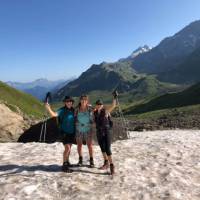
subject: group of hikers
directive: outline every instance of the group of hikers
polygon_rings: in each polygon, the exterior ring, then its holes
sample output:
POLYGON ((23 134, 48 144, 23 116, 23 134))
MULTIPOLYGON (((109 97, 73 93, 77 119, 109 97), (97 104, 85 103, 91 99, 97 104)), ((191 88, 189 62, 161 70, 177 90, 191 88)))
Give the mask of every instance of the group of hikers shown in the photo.
POLYGON ((97 100, 94 109, 89 103, 89 97, 86 95, 81 95, 79 103, 77 107, 74 107, 74 102, 73 98, 69 96, 65 96, 63 100, 64 106, 55 112, 54 112, 49 104, 45 102, 45 106, 47 110, 52 117, 57 117, 59 122, 59 127, 62 138, 62 142, 65 148, 63 155, 63 163, 62 170, 69 173, 73 171, 70 167, 70 163, 69 158, 70 153, 72 144, 76 141, 77 145, 77 149, 79 157, 78 166, 83 166, 83 161, 82 146, 85 141, 88 148, 90 160, 89 161, 89 165, 92 169, 94 167, 93 150, 93 124, 97 125, 96 126, 96 132, 97 140, 101 150, 103 156, 104 162, 102 166, 98 169, 104 170, 110 168, 111 175, 115 174, 115 169, 112 158, 111 145, 111 131, 112 123, 110 114, 112 110, 116 107, 117 101, 117 92, 113 92, 113 101, 111 106, 105 107, 102 100, 97 100))

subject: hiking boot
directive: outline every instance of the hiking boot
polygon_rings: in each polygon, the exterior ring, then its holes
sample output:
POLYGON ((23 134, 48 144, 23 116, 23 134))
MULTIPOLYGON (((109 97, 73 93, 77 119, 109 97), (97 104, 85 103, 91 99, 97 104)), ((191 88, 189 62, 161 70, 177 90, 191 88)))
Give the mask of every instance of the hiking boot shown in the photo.
POLYGON ((109 160, 104 160, 104 164, 98 169, 103 170, 108 169, 109 166, 108 161, 109 160))
POLYGON ((83 165, 83 159, 81 155, 79 158, 78 164, 76 165, 81 166, 83 165))
POLYGON ((62 167, 62 171, 68 173, 72 173, 73 171, 73 170, 69 168, 69 164, 66 160, 66 162, 64 162, 62 167))
POLYGON ((94 166, 94 161, 92 157, 90 159, 90 167, 93 168, 94 166))
POLYGON ((71 165, 70 161, 68 160, 64 161, 63 165, 64 164, 70 167, 71 165))
POLYGON ((115 168, 113 164, 110 164, 110 171, 111 175, 114 175, 115 173, 115 168))

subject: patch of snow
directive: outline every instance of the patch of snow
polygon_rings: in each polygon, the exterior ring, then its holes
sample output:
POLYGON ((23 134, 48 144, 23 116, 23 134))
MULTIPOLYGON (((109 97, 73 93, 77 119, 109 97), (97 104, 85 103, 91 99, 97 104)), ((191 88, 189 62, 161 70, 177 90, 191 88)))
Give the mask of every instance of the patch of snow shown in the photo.
MULTIPOLYGON (((0 199, 8 200, 9 199, 56 199, 74 199, 78 200, 85 199, 111 199, 128 200, 126 199, 143 200, 162 200, 166 199, 171 200, 179 199, 184 200, 200 200, 200 194, 200 130, 171 130, 169 131, 131 132, 131 138, 127 140, 116 141, 112 146, 113 158, 116 169, 116 174, 113 178, 108 174, 109 170, 100 170, 97 168, 103 164, 102 155, 98 146, 94 146, 94 154, 95 168, 88 168, 87 166, 79 167, 73 167, 74 172, 69 174, 61 171, 63 148, 61 143, 48 144, 38 143, 28 143, 24 144, 14 143, 0 143, 0 199)), ((73 144, 69 161, 74 165, 78 160, 77 147, 73 144)), ((83 146, 83 154, 84 164, 87 165, 89 159, 87 147, 83 146)))

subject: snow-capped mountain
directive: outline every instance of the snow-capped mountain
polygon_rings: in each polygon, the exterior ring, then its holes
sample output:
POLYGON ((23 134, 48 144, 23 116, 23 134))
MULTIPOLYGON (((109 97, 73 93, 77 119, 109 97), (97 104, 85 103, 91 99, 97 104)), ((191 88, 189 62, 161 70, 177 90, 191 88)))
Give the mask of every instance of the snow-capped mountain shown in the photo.
POLYGON ((145 46, 141 46, 139 47, 131 53, 131 55, 126 58, 123 58, 118 61, 127 61, 131 60, 135 58, 139 55, 147 52, 151 50, 152 48, 147 45, 143 45, 145 46))

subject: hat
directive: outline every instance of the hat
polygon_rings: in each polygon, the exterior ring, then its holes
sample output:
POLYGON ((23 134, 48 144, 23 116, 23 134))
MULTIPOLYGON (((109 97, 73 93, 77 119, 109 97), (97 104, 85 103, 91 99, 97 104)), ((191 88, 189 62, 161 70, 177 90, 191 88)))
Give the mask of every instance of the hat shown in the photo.
POLYGON ((96 105, 103 105, 103 101, 99 99, 99 100, 96 101, 96 105))
POLYGON ((70 102, 74 103, 74 99, 73 101, 72 97, 68 96, 65 96, 63 100, 63 102, 72 101, 70 102))

